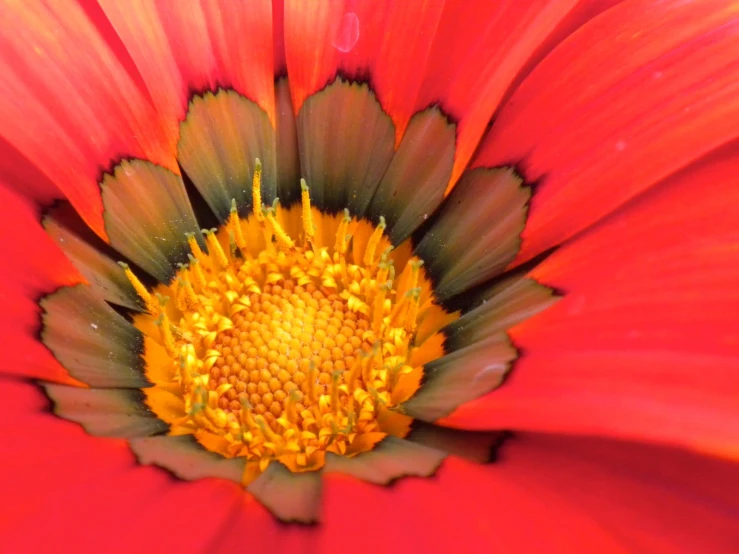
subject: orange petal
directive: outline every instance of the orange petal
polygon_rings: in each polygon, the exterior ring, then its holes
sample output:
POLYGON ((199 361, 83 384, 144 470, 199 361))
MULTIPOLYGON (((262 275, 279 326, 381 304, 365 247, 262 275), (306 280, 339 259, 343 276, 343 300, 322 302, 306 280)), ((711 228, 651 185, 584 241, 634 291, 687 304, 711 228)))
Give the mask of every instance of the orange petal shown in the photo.
POLYGON ((2 276, 0 283, 0 301, 4 314, 0 322, 0 334, 2 338, 4 362, 0 373, 47 379, 52 381, 71 382, 68 374, 38 339, 41 311, 37 303, 41 296, 60 287, 81 282, 82 278, 38 223, 37 209, 30 201, 23 199, 8 191, 0 183, 0 264, 2 276))
POLYGON ((536 279, 563 292, 560 302, 511 330, 512 339, 524 354, 502 388, 461 407, 443 423, 464 428, 513 428, 585 434, 606 434, 642 440, 668 442, 735 458, 739 457, 739 360, 736 315, 739 311, 739 257, 736 224, 739 219, 739 190, 736 185, 739 161, 732 149, 665 182, 554 253, 530 274, 536 279))
POLYGON ((415 103, 426 67, 432 40, 437 28, 443 7, 443 2, 381 2, 340 0, 336 2, 304 2, 300 0, 287 0, 285 4, 284 25, 286 58, 296 114, 307 97, 322 89, 339 75, 362 81, 368 78, 383 108, 391 117, 396 127, 395 142, 399 143, 410 118, 416 110, 415 103))
POLYGON ((381 487, 331 473, 324 476, 324 515, 321 526, 323 536, 322 547, 328 552, 340 551, 347 541, 354 539, 353 552, 366 553, 387 551, 390 544, 395 552, 530 552, 565 553, 593 551, 605 554, 624 553, 614 538, 588 514, 563 503, 553 504, 538 498, 537 493, 517 473, 515 481, 503 465, 480 465, 451 457, 443 462, 433 479, 400 479, 391 487, 381 487), (362 533, 360 542, 356 540, 356 523, 358 521, 371 520, 383 533, 362 533))
POLYGON ((4 30, 0 39, 0 72, 3 76, 0 92, 0 117, 3 121, 2 136, 56 184, 98 234, 104 237, 101 202, 96 182, 100 172, 120 157, 143 157, 175 170, 174 144, 161 125, 153 109, 80 6, 75 3, 57 1, 46 3, 14 1, 3 7, 4 30))
POLYGON ((494 166, 519 162, 527 183, 539 181, 517 262, 524 261, 576 234, 650 186, 739 135, 739 96, 736 85, 739 68, 735 54, 739 48, 739 16, 734 5, 720 0, 656 3, 646 0, 624 2, 600 14, 563 42, 529 75, 499 113, 472 166, 494 166))
POLYGON ((491 2, 487 0, 451 0, 446 3, 433 44, 420 93, 415 105, 417 111, 437 103, 458 123, 457 150, 450 185, 455 184, 472 156, 493 114, 514 78, 538 47, 575 5, 577 0, 532 0, 524 2, 517 0, 491 2))
MULTIPOLYGON (((735 525, 739 510, 739 468, 736 464, 672 448, 593 438, 521 434, 505 444, 500 464, 489 469, 500 472, 500 477, 520 486, 555 513, 551 519, 552 525, 561 526, 560 514, 576 510, 604 529, 627 552, 643 552, 669 554, 680 552, 709 552, 717 554, 734 552, 739 541, 739 528, 735 525)), ((600 553, 598 542, 588 547, 600 553)))
POLYGON ((251 0, 247 2, 222 2, 215 0, 198 0, 183 2, 137 0, 123 3, 113 0, 101 0, 101 6, 132 57, 137 68, 142 76, 158 110, 171 124, 175 133, 177 124, 186 113, 189 96, 193 91, 215 90, 220 87, 232 88, 255 102, 267 112, 271 121, 275 122, 272 21, 272 8, 270 0, 251 0))

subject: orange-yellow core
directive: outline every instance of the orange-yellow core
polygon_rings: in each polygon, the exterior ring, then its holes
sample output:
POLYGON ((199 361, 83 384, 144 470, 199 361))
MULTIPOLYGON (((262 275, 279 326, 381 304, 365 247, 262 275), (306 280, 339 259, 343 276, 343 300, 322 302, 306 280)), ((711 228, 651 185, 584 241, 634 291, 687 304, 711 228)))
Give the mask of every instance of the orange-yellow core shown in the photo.
POLYGON ((440 328, 456 317, 437 306, 419 260, 411 256, 408 243, 394 250, 384 233, 384 220, 377 226, 351 218, 347 212, 338 216, 323 214, 311 207, 308 186, 302 181, 302 205, 296 209, 266 208, 261 204, 261 168, 257 162, 253 186, 254 211, 248 218, 239 218, 234 201, 230 219, 220 230, 203 231, 207 253, 193 235, 187 236, 192 254, 190 263, 180 267, 173 281, 150 292, 125 265, 125 271, 149 311, 134 318, 135 325, 145 333, 147 375, 155 386, 145 390, 150 408, 170 425, 171 435, 193 434, 207 448, 228 457, 240 456, 246 459, 245 483, 250 481, 276 459, 296 472, 322 468, 327 452, 350 457, 368 450, 386 435, 405 436, 411 422, 399 406, 417 391, 425 363, 444 354, 440 328))

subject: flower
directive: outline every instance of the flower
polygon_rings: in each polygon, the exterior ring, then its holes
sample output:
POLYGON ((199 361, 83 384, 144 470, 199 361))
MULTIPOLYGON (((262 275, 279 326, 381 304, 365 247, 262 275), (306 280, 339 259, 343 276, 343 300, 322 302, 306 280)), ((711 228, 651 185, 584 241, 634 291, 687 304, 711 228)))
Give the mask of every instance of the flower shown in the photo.
POLYGON ((6 0, 0 42, 4 152, 1 178, 3 379, 3 544, 12 551, 176 550, 457 551, 733 551, 737 542, 737 270, 735 180, 736 169, 738 16, 733 5, 722 1, 351 2, 26 2, 6 0), (291 365, 287 350, 309 343, 326 367, 291 365), (270 326, 276 311, 291 312, 309 334, 270 326), (267 380, 249 366, 251 347, 276 367, 267 380), (344 326, 349 351, 332 354, 344 326), (389 423, 386 417, 414 419, 413 427, 389 423), (310 528, 279 520, 313 521, 310 528))

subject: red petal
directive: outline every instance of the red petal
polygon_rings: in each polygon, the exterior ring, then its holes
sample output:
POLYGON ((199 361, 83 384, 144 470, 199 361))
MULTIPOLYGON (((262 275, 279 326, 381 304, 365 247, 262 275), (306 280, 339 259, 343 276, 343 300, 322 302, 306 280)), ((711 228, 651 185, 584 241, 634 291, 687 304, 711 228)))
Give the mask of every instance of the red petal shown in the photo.
POLYGON ((143 157, 176 170, 172 137, 166 135, 149 103, 79 5, 70 2, 44 3, 14 2, 4 8, 4 30, 0 40, 0 72, 3 76, 0 92, 5 101, 0 104, 0 117, 3 121, 2 136, 59 187, 98 234, 104 236, 100 197, 96 182, 102 167, 106 169, 112 160, 125 156, 143 157))
MULTIPOLYGON (((282 523, 254 498, 245 493, 233 513, 209 548, 209 552, 228 554, 245 551, 256 551, 266 553, 280 553, 284 552, 303 553, 322 552, 320 542, 323 523, 315 526, 282 523)), ((346 543, 340 551, 347 551, 346 543)), ((353 543, 350 551, 355 552, 353 543)))
POLYGON ((736 318, 739 309, 739 254, 736 225, 739 220, 739 190, 736 186, 739 158, 732 151, 721 153, 659 186, 553 254, 531 273, 539 281, 563 291, 565 296, 555 306, 514 328, 510 334, 524 354, 503 387, 462 407, 444 423, 467 428, 517 428, 578 433, 606 433, 653 441, 668 441, 731 456, 739 456, 739 409, 735 398, 739 387, 739 347, 736 318))
POLYGON ((44 174, 15 148, 4 139, 0 137, 0 182, 9 188, 18 192, 43 204, 47 204, 62 196, 58 188, 50 178, 44 174))
POLYGON ((528 75, 557 45, 591 19, 615 5, 627 0, 579 0, 570 12, 560 22, 557 26, 536 49, 517 76, 507 92, 507 98, 513 92, 528 75))
POLYGON ((739 20, 734 7, 721 0, 656 3, 650 0, 625 1, 596 17, 558 46, 528 77, 503 108, 473 165, 493 166, 520 162, 528 182, 541 181, 533 200, 519 261, 526 260, 582 230, 642 191, 720 145, 736 137, 739 132, 739 96, 736 83, 739 64, 734 54, 739 48, 739 20))
POLYGON ((41 320, 37 302, 41 296, 62 286, 78 283, 82 279, 61 251, 44 231, 38 221, 39 216, 31 201, 18 197, 0 185, 0 295, 3 315, 0 319, 0 335, 3 347, 3 362, 0 373, 21 375, 63 382, 71 382, 67 373, 37 338, 41 320))
POLYGON ((324 505, 322 549, 327 552, 340 552, 350 540, 354 553, 387 551, 390 544, 393 552, 533 552, 564 553, 591 551, 602 553, 624 552, 616 547, 615 541, 586 515, 563 504, 553 504, 539 498, 523 479, 512 480, 503 465, 483 466, 449 457, 432 479, 401 479, 391 487, 381 487, 346 477, 328 475, 324 477, 324 505), (364 522, 382 533, 366 532, 357 540, 357 522, 364 522))
POLYGON ((153 2, 138 1, 122 3, 115 0, 103 0, 100 4, 128 50, 144 80, 158 110, 175 128, 186 112, 191 91, 215 90, 220 87, 232 88, 259 104, 268 114, 271 120, 275 121, 272 20, 271 0, 251 0, 247 2, 221 2, 214 0, 175 2, 164 0, 153 2))
POLYGON ((372 87, 385 111, 390 115, 396 125, 396 145, 400 141, 410 118, 416 110, 415 103, 425 70, 431 44, 443 7, 443 2, 382 2, 341 0, 334 2, 304 2, 300 0, 285 0, 285 46, 287 63, 296 114, 307 97, 325 87, 339 72, 353 79, 365 80, 369 74, 372 87))
POLYGON ((418 110, 437 103, 458 122, 458 143, 451 183, 455 183, 471 158, 492 116, 508 87, 534 51, 576 4, 576 0, 515 0, 492 2, 488 0, 453 0, 446 3, 425 71, 425 77, 416 105, 418 110))
MULTIPOLYGON (((566 511, 571 508, 588 515, 612 535, 629 552, 670 553, 691 552, 732 553, 739 543, 739 528, 736 524, 739 512, 739 465, 671 448, 596 439, 538 435, 524 435, 515 438, 504 447, 502 462, 490 470, 500 469, 501 477, 523 486, 540 500, 552 507, 552 523, 557 524, 560 510, 566 511)), ((587 551, 600 551, 592 546, 587 551)))
POLYGON ((216 480, 202 480, 195 483, 184 483, 174 480, 162 469, 137 466, 125 441, 90 438, 76 425, 40 412, 47 404, 34 385, 0 380, 0 393, 4 399, 2 408, 10 410, 0 420, 4 450, 13 454, 3 457, 0 485, 7 501, 0 510, 0 541, 8 551, 44 552, 54 543, 75 551, 137 552, 156 551, 203 552, 220 530, 230 512, 244 494, 239 486, 216 480))
POLYGON ((274 57, 274 72, 276 76, 284 76, 287 72, 287 68, 285 48, 284 13, 285 11, 284 0, 272 0, 272 22, 274 57))

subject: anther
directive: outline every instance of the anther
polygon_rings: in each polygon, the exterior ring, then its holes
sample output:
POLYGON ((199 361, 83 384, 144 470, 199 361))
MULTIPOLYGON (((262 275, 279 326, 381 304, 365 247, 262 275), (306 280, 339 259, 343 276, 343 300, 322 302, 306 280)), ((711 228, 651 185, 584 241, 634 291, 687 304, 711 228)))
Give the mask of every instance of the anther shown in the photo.
POLYGON ((309 189, 304 178, 300 182, 301 190, 302 218, 303 227, 305 235, 307 241, 309 241, 315 236, 315 226, 312 217, 309 189))
POLYGON ((262 168, 260 160, 257 158, 255 161, 255 165, 252 184, 252 201, 253 205, 252 207, 254 216, 258 222, 262 222, 264 218, 262 211, 261 188, 261 178, 262 168))
POLYGON ((118 263, 123 269, 125 275, 133 287, 135 291, 143 301, 149 313, 156 314, 157 307, 149 291, 131 270, 127 263, 119 261, 118 263))
POLYGON ((191 254, 187 254, 190 262, 190 268, 195 279, 195 284, 202 290, 206 289, 207 283, 200 262, 191 254))
POLYGON ((334 248, 334 251, 343 254, 346 252, 347 241, 346 240, 348 225, 351 220, 351 217, 348 209, 344 209, 344 216, 341 221, 338 228, 336 235, 336 240, 334 248))
POLYGON ((207 230, 206 228, 201 231, 205 237, 209 250, 215 255, 220 266, 224 268, 229 265, 229 261, 219 242, 215 233, 216 229, 207 230))
POLYGON ((160 328, 162 342, 164 347, 170 356, 175 357, 176 353, 175 342, 171 327, 171 323, 163 305, 162 307, 160 315, 155 322, 160 328))
POLYGON ((406 297, 410 298, 410 304, 406 315, 404 327, 408 333, 412 333, 416 329, 421 289, 419 286, 411 289, 406 293, 406 297))
POLYGON ((207 255, 202 251, 198 242, 197 241, 195 233, 187 232, 185 235, 187 239, 188 245, 194 257, 200 261, 207 259, 207 255))
POLYGON ((266 211, 265 216, 278 243, 283 249, 290 250, 294 248, 294 242, 277 221, 275 217, 275 209, 271 208, 266 211))
POLYGON ((235 242, 242 251, 246 251, 247 243, 243 234, 243 230, 241 226, 241 222, 238 213, 236 200, 232 198, 231 205, 229 222, 228 224, 231 228, 235 238, 235 242))
POLYGON ((375 256, 376 249, 386 228, 385 217, 380 216, 380 221, 370 238, 366 248, 363 261, 366 267, 372 266, 375 256))

